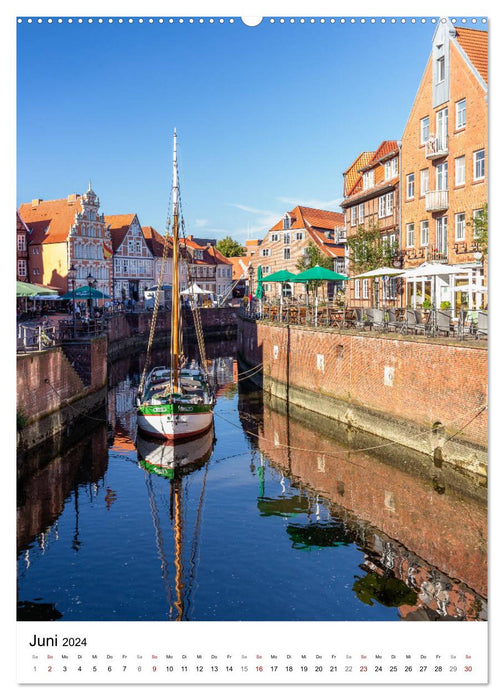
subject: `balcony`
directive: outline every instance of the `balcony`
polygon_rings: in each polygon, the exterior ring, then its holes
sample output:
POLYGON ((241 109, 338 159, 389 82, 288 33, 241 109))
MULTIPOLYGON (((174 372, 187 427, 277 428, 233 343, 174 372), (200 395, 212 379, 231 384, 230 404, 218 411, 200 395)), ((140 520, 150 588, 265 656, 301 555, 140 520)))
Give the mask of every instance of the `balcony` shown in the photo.
POLYGON ((432 160, 443 157, 448 155, 448 137, 446 134, 441 136, 433 135, 429 136, 429 137, 425 144, 425 157, 430 160, 432 160))
POLYGON ((449 206, 449 195, 448 190, 434 190, 426 192, 425 197, 425 210, 428 212, 437 212, 446 210, 449 206))

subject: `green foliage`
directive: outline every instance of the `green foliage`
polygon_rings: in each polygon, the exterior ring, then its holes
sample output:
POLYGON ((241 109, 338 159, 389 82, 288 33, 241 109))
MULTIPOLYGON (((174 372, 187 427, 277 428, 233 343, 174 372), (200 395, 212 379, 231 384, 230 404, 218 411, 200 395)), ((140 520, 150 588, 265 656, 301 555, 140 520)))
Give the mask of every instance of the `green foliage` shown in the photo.
POLYGON ((216 247, 225 257, 238 257, 243 255, 246 253, 246 249, 239 243, 231 238, 232 237, 228 236, 217 242, 216 247))
POLYGON ((432 303, 431 305, 431 300, 426 298, 422 303, 422 308, 427 310, 430 309, 431 309, 432 303))
POLYGON ((483 254, 487 256, 488 250, 488 205, 486 202, 482 208, 482 212, 471 220, 470 222, 474 228, 474 241, 479 243, 480 249, 483 254))
POLYGON ((451 305, 449 301, 442 301, 440 304, 440 309, 443 310, 447 310, 451 308, 451 305))
POLYGON ((348 244, 350 256, 351 268, 354 274, 357 274, 381 267, 390 266, 397 255, 398 249, 397 241, 391 242, 387 237, 383 237, 377 225, 366 230, 363 226, 358 226, 356 234, 348 238, 348 244))
POLYGON ((319 247, 310 240, 306 249, 306 255, 300 256, 296 264, 296 268, 301 272, 314 266, 318 265, 327 269, 333 269, 333 262, 331 258, 323 254, 319 247))

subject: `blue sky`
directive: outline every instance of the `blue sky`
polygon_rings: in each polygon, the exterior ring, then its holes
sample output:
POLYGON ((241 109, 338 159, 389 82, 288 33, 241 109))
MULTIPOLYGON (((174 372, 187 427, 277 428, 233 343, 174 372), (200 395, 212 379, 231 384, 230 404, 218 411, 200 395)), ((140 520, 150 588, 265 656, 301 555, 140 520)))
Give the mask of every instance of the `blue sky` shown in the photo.
MULTIPOLYGON (((286 210, 298 204, 338 210, 343 184, 342 173, 362 150, 375 150, 383 139, 400 139, 429 55, 435 24, 428 22, 355 22, 295 23, 264 20, 258 27, 247 27, 241 22, 176 22, 112 23, 18 23, 17 48, 17 204, 39 197, 50 200, 86 190, 90 178, 105 214, 138 213, 141 225, 151 225, 164 233, 170 195, 172 134, 175 125, 178 131, 182 202, 187 234, 220 238, 228 234, 242 242, 248 237, 262 237, 286 210)), ((487 29, 480 21, 464 26, 487 29)))

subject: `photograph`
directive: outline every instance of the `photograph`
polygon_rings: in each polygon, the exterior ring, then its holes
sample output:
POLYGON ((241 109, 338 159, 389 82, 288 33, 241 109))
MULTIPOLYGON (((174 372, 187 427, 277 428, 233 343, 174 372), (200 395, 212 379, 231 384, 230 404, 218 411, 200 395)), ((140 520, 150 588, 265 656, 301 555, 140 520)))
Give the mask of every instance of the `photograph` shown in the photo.
MULTIPOLYGON (((486 17, 156 16, 39 16, 16 18, 16 344, 17 503, 16 616, 30 660, 23 673, 43 675, 50 658, 51 682, 77 682, 80 656, 83 682, 93 682, 90 637, 79 633, 81 623, 272 623, 368 623, 366 635, 391 622, 395 633, 434 639, 456 628, 479 640, 488 623, 488 23, 486 17)), ((223 682, 298 682, 304 671, 319 683, 380 682, 472 682, 473 666, 457 647, 457 661, 415 658, 395 664, 373 660, 289 662, 202 662, 200 673, 223 682)), ((183 682, 183 672, 198 674, 198 662, 174 660, 156 665, 156 683, 183 682)), ((114 660, 108 670, 113 683, 134 672, 114 660)))

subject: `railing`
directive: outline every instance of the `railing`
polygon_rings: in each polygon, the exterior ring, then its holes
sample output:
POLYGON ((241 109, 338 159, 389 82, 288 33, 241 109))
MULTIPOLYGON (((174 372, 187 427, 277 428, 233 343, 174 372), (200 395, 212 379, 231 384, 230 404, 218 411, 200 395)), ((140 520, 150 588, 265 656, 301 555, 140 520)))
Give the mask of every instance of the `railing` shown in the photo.
POLYGON ((40 351, 49 347, 55 346, 58 342, 58 334, 56 326, 41 325, 33 326, 19 324, 17 331, 17 352, 34 351, 40 351))
POLYGON ((241 307, 239 313, 242 318, 267 321, 296 326, 305 326, 371 333, 423 334, 434 337, 445 336, 458 340, 463 340, 465 336, 470 336, 474 339, 487 338, 487 324, 478 334, 477 312, 471 312, 471 317, 464 317, 464 321, 452 316, 450 312, 399 308, 390 306, 386 308, 363 308, 329 305, 318 307, 311 305, 279 305, 253 302, 251 308, 246 303, 241 307))
POLYGON ((433 159, 443 157, 448 154, 448 136, 445 134, 440 136, 436 135, 431 135, 427 141, 425 145, 425 157, 428 159, 433 159))
POLYGON ((425 211, 430 212, 442 211, 448 209, 449 203, 449 199, 448 190, 434 190, 426 192, 425 197, 425 211))

